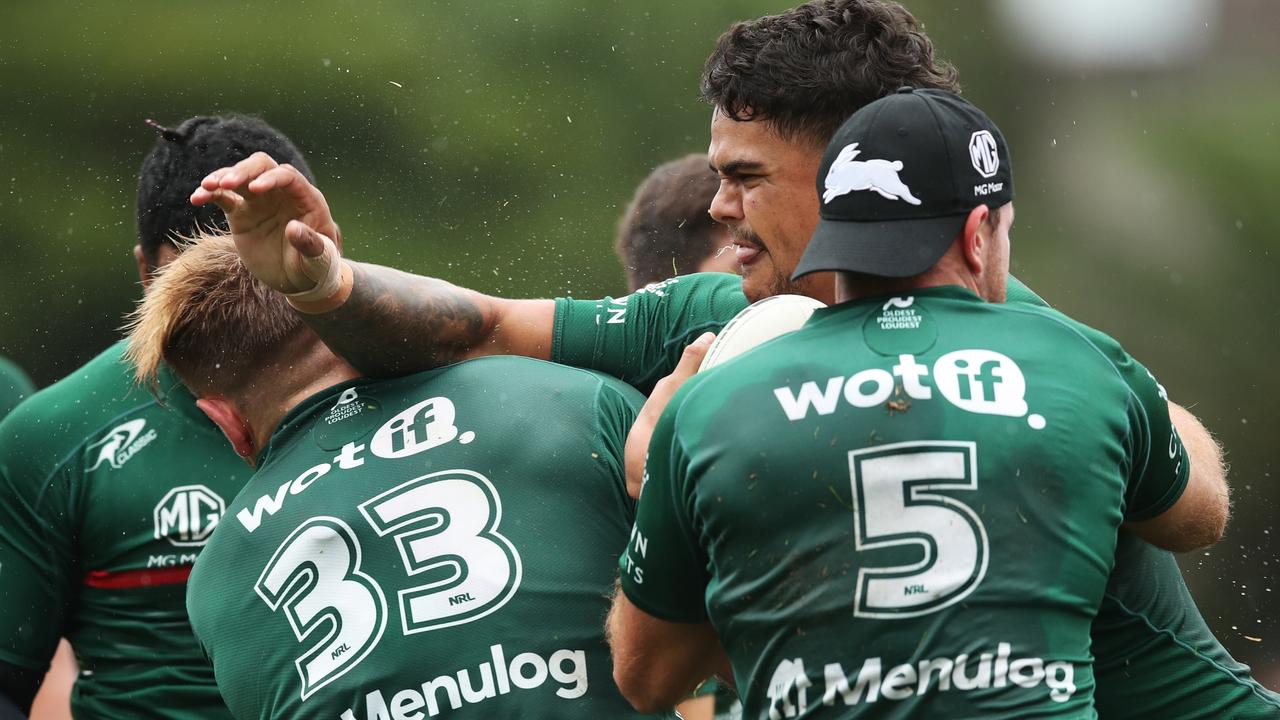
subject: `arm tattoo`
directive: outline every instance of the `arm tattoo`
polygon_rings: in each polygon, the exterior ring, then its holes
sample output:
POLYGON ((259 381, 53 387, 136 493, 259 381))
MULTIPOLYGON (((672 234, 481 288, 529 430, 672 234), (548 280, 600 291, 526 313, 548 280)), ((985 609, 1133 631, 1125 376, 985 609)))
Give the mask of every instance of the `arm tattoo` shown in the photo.
POLYGON ((437 279, 414 275, 381 266, 352 262, 354 281, 352 293, 344 304, 329 313, 302 316, 333 351, 369 377, 401 376, 442 366, 460 360, 469 349, 485 341, 494 329, 493 313, 486 297, 437 279))

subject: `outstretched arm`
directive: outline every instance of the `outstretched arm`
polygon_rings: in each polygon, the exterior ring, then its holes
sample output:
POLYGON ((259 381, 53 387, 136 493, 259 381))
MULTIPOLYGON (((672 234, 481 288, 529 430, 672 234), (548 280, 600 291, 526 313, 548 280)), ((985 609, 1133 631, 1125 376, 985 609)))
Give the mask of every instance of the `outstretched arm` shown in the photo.
POLYGON ((351 262, 352 284, 349 296, 338 307, 319 313, 303 313, 303 318, 337 354, 369 376, 397 376, 440 366, 471 357, 499 354, 521 355, 543 359, 549 359, 554 315, 553 300, 506 300, 471 291, 437 279, 414 275, 383 266, 351 262))
POLYGON ((190 198, 194 204, 216 203, 226 213, 230 229, 245 266, 265 284, 289 296, 290 302, 333 350, 369 376, 401 375, 480 355, 517 354, 546 359, 550 354, 555 304, 550 300, 506 300, 467 290, 439 280, 339 258, 337 245, 338 231, 322 193, 290 165, 279 165, 264 153, 257 153, 234 166, 210 173, 190 198))

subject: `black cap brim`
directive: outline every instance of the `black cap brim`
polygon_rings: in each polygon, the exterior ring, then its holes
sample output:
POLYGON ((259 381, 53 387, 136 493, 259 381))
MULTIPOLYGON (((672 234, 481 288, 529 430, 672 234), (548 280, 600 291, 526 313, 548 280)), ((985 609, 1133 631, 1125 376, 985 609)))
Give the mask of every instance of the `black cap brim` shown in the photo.
POLYGON ((864 222, 821 219, 793 275, 793 280, 814 272, 831 271, 855 272, 887 277, 909 277, 921 274, 936 264, 962 230, 967 218, 966 214, 932 218, 864 222))

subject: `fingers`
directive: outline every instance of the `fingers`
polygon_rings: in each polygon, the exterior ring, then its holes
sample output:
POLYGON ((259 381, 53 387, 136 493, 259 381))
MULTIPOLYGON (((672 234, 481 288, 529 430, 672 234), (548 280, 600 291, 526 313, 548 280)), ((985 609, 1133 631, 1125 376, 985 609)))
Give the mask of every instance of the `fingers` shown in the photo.
POLYGON ((201 188, 211 191, 219 189, 233 189, 250 182, 264 173, 276 168, 281 167, 270 156, 263 152, 256 152, 231 167, 217 169, 201 180, 201 188))
POLYGON ((298 220, 291 220, 286 227, 286 235, 291 245, 296 249, 306 258, 319 258, 325 254, 326 243, 333 243, 331 239, 311 228, 298 220))
POLYGON ((676 368, 672 375, 682 375, 686 379, 696 373, 716 337, 714 333, 705 332, 692 343, 686 347, 676 368))
POLYGON ((211 191, 199 187, 191 196, 190 201, 193 205, 202 206, 210 202, 215 203, 225 214, 230 215, 239 209, 245 203, 244 198, 234 191, 222 189, 211 191))
POLYGON ((653 409, 660 413, 675 392, 691 377, 697 372, 702 361, 715 338, 715 333, 708 332, 703 334, 685 348, 678 363, 673 372, 658 382, 641 412, 648 412, 653 409))
POLYGON ((291 165, 282 165, 266 170, 252 179, 248 184, 249 191, 256 193, 264 193, 274 189, 286 188, 298 180, 306 181, 299 171, 291 165))

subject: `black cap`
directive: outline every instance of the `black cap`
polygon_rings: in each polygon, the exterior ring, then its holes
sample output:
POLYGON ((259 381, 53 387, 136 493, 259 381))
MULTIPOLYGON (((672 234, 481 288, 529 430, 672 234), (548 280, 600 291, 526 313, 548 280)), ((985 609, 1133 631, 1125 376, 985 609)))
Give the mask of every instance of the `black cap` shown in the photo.
POLYGON ((1013 185, 1008 150, 1002 133, 983 112, 955 94, 938 90, 903 88, 856 111, 835 134, 824 155, 816 183, 821 200, 821 220, 792 278, 820 271, 849 271, 889 277, 910 277, 932 268, 948 249, 974 207, 984 204, 993 209, 1013 200, 1013 185))

